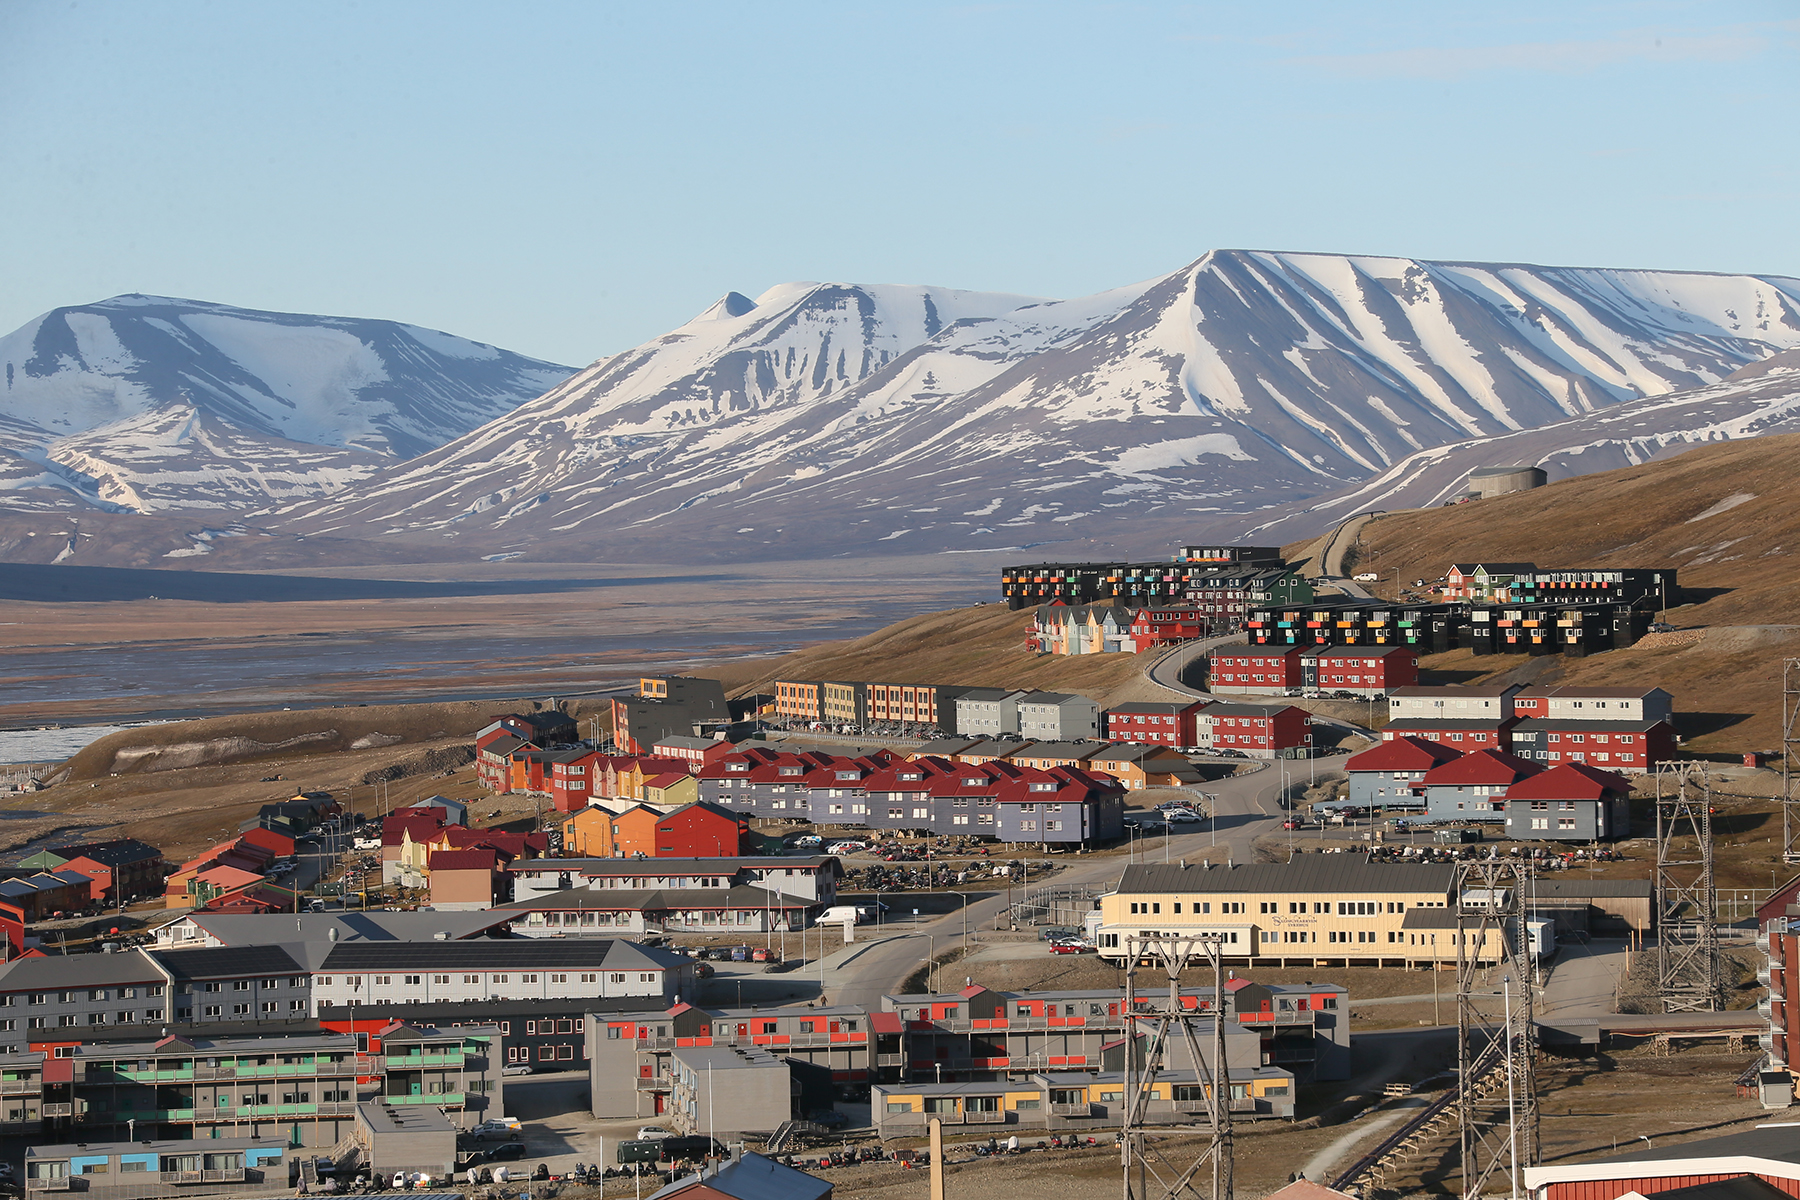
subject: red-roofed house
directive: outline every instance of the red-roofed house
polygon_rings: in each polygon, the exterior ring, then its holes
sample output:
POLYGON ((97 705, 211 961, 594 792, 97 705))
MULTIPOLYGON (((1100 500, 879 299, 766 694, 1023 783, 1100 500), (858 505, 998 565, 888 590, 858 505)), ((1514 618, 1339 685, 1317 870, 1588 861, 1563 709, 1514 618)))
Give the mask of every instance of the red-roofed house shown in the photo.
POLYGON ((1504 818, 1507 790, 1520 781, 1542 772, 1542 766, 1500 750, 1482 749, 1457 757, 1429 771, 1423 781, 1428 818, 1433 820, 1501 822, 1504 818))
POLYGON ((1626 777, 1581 763, 1564 763, 1516 782, 1505 794, 1507 837, 1522 839, 1570 841, 1614 840, 1630 836, 1629 796, 1633 785, 1626 777))
POLYGON ((429 887, 432 907, 439 910, 465 911, 491 908, 497 898, 496 887, 501 859, 500 853, 492 848, 434 850, 429 857, 429 887))
POLYGON ((591 798, 604 794, 597 788, 604 782, 603 757, 598 751, 580 748, 550 752, 545 755, 547 768, 546 785, 554 807, 560 812, 571 813, 586 807, 591 798))
POLYGON ((1422 738, 1403 737, 1383 742, 1350 758, 1344 766, 1349 779, 1348 804, 1363 808, 1420 808, 1423 804, 1423 779, 1429 771, 1458 757, 1458 753, 1438 743, 1422 738))

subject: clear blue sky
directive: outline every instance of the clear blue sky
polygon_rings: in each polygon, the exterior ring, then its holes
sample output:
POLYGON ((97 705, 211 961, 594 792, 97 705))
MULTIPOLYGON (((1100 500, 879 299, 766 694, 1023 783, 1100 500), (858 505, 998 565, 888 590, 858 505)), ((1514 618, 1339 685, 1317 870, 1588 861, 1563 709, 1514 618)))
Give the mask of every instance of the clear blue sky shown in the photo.
POLYGON ((0 333, 50 308, 137 290, 263 308, 404 319, 575 365, 627 347, 683 322, 729 289, 751 294, 791 279, 927 283, 1055 296, 1079 295, 1170 271, 1218 246, 1800 275, 1800 7, 1792 3, 1206 4, 489 3, 0 0, 0 333))

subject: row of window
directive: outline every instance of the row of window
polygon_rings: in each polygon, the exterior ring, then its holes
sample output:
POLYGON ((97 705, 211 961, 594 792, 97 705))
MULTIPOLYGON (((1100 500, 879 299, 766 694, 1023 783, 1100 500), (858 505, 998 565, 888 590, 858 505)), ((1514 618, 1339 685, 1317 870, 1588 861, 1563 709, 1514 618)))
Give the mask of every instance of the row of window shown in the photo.
MULTIPOLYGON (((570 973, 520 973, 519 983, 533 984, 545 981, 555 984, 570 983, 570 973)), ((366 977, 370 986, 393 986, 394 975, 371 975, 366 977)), ((343 979, 344 986, 361 989, 365 977, 360 975, 345 975, 343 979)), ((484 978, 484 974, 466 973, 461 976, 461 982, 466 985, 481 985, 484 978)), ((509 984, 511 977, 510 973, 496 973, 485 977, 492 984, 509 984)), ((599 972, 577 973, 577 980, 582 983, 594 983, 599 981, 599 972)), ((402 975, 402 986, 421 986, 423 977, 419 975, 402 975)), ((453 977, 449 974, 435 974, 431 976, 433 985, 449 985, 453 977)), ((609 973, 609 983, 626 983, 626 972, 609 973)), ((319 982, 322 987, 334 986, 334 976, 320 976, 319 982)), ((641 982, 655 982, 657 973, 640 973, 641 982)))

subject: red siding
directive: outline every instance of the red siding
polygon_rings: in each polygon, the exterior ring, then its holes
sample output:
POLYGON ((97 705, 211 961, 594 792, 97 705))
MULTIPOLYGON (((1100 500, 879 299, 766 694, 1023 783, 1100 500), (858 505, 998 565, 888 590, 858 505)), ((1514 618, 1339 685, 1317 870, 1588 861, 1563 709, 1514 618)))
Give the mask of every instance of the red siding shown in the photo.
MULTIPOLYGON (((1720 1174, 1571 1181, 1547 1184, 1544 1190, 1544 1200, 1614 1200, 1632 1190, 1645 1195, 1657 1192, 1723 1181, 1740 1177, 1742 1172, 1720 1174)), ((1800 1197, 1800 1181, 1790 1180, 1760 1175, 1757 1176, 1790 1196, 1800 1197)))

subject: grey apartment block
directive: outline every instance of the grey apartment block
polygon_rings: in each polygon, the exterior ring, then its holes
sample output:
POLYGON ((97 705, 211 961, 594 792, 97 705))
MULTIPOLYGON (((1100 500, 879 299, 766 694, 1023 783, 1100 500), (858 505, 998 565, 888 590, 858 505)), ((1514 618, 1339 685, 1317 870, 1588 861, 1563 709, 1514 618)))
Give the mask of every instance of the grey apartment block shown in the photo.
POLYGON ((1523 840, 1551 840, 1581 842, 1616 839, 1630 834, 1629 799, 1620 797, 1604 801, 1582 800, 1512 800, 1505 803, 1505 837, 1523 840))
POLYGON ((727 1142, 738 1139, 745 1130, 773 1128, 791 1115, 791 1070, 786 1060, 757 1047, 711 1046, 676 1049, 669 1058, 672 1116, 681 1133, 716 1136, 727 1142))
POLYGON ((970 736, 991 738, 1004 734, 1019 734, 1019 701, 1031 693, 987 688, 972 688, 956 699, 956 732, 970 736))
POLYGON ((1020 697, 1017 702, 1018 724, 1016 731, 1024 738, 1045 741, 1069 741, 1098 738, 1100 729, 1099 705, 1085 696, 1051 692, 1031 692, 1020 697))

